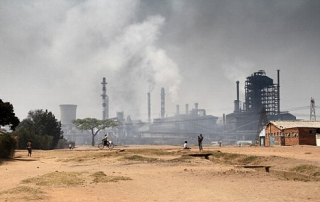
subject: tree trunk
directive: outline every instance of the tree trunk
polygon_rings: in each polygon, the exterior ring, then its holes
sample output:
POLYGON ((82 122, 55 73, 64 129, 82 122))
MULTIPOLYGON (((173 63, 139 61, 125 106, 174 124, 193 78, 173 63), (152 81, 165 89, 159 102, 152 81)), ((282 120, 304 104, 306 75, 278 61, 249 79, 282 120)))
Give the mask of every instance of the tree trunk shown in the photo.
POLYGON ((92 146, 95 146, 95 139, 94 141, 95 137, 94 134, 93 136, 92 134, 92 146))

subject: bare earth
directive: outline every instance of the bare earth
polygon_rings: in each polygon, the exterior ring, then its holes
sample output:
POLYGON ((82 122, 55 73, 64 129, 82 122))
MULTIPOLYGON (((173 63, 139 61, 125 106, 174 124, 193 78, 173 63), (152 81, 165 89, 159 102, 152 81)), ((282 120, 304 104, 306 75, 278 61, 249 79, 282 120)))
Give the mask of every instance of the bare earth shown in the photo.
POLYGON ((317 177, 319 173, 306 174, 300 179, 294 175, 285 175, 278 171, 293 173, 292 168, 303 165, 308 165, 315 169, 320 168, 320 147, 305 146, 283 147, 204 147, 202 154, 215 153, 207 159, 203 157, 190 157, 189 154, 200 154, 195 145, 190 151, 184 151, 178 146, 117 146, 112 150, 105 149, 101 150, 95 147, 80 146, 72 150, 67 149, 50 151, 34 150, 31 158, 27 156, 27 151, 21 150, 16 151, 14 159, 9 161, 2 161, 0 165, 0 202, 21 202, 30 201, 53 202, 84 202, 117 201, 144 202, 155 201, 159 202, 180 201, 220 201, 235 201, 239 202, 250 201, 270 201, 289 202, 320 201, 319 193, 320 187, 320 182, 317 177), (260 169, 245 168, 241 165, 270 165, 270 172, 260 169), (228 153, 238 154, 223 157, 219 155, 228 153), (243 156, 242 160, 235 161, 239 156, 243 156))

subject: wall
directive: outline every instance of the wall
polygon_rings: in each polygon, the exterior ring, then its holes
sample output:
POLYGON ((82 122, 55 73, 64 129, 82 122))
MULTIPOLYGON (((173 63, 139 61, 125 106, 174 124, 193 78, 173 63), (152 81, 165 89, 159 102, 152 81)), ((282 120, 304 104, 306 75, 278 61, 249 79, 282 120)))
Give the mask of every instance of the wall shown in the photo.
POLYGON ((314 128, 300 128, 299 131, 299 144, 302 145, 312 145, 316 146, 316 134, 314 133, 315 134, 310 134, 310 132, 311 130, 316 131, 316 129, 314 128))
POLYGON ((286 129, 283 131, 284 141, 284 146, 300 145, 299 144, 299 138, 300 134, 299 133, 299 129, 297 128, 289 128, 291 129, 286 129))

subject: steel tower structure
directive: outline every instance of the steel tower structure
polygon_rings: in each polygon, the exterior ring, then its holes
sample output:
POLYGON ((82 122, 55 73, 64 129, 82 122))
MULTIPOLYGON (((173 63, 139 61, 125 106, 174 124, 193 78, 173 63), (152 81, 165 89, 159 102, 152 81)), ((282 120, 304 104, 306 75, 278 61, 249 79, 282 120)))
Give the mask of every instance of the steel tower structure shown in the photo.
MULTIPOLYGON (((263 70, 259 70, 261 71, 256 72, 246 79, 245 86, 245 110, 248 112, 253 112, 258 114, 262 108, 265 108, 266 114, 269 115, 279 115, 280 111, 279 106, 280 108, 279 84, 279 80, 277 85, 274 84, 272 79, 266 76, 266 74, 263 70)), ((279 79, 279 69, 278 71, 278 81, 279 79)))

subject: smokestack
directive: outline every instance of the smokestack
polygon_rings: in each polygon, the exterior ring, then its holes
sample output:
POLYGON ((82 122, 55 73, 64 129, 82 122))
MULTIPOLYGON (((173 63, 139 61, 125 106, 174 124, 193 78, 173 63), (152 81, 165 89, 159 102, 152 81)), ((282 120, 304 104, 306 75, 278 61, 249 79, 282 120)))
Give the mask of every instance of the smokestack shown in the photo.
POLYGON ((237 85, 236 90, 237 94, 237 98, 234 102, 234 112, 240 112, 239 105, 240 104, 239 97, 239 81, 236 82, 237 85))
POLYGON ((237 86, 237 101, 239 101, 239 81, 236 82, 237 86))
POLYGON ((190 113, 188 111, 189 105, 187 104, 185 105, 186 109, 186 114, 190 113))
POLYGON ((165 89, 163 88, 161 88, 161 118, 164 118, 165 114, 165 89))
POLYGON ((176 115, 179 115, 179 105, 176 105, 176 115))
POLYGON ((148 123, 152 122, 151 121, 151 102, 150 93, 151 92, 147 93, 148 99, 148 123))
POLYGON ((195 103, 195 114, 198 115, 198 103, 195 103))
POLYGON ((278 98, 278 115, 280 115, 280 70, 277 70, 277 81, 278 79, 277 84, 278 98))
POLYGON ((66 125, 71 125, 73 120, 77 119, 76 118, 76 113, 77 105, 67 104, 63 104, 65 105, 59 105, 60 107, 60 118, 61 124, 66 125))
POLYGON ((226 117, 224 113, 223 115, 223 134, 225 132, 226 124, 226 117))
POLYGON ((105 77, 103 77, 103 80, 101 84, 102 84, 102 109, 103 107, 102 116, 103 121, 104 119, 108 119, 109 117, 109 99, 107 94, 106 93, 106 85, 107 83, 105 77))

